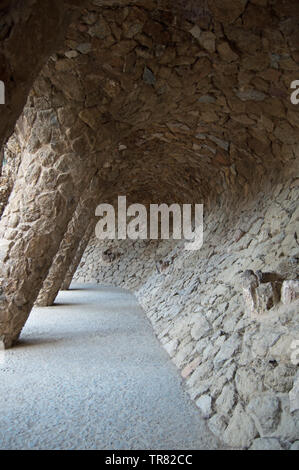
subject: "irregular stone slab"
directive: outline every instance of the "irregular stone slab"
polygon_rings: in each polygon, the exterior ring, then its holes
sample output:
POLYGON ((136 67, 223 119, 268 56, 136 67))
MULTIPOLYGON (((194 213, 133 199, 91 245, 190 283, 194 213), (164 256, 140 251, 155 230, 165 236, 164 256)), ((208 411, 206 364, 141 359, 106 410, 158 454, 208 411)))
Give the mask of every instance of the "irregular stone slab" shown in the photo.
POLYGON ((276 305, 277 305, 280 299, 279 288, 279 284, 276 280, 278 275, 270 273, 263 273, 259 271, 256 273, 250 270, 246 270, 242 276, 243 296, 246 309, 249 314, 257 316, 267 312, 276 305))
POLYGON ((205 418, 206 418, 210 417, 212 410, 212 405, 211 407, 212 401, 210 396, 206 394, 207 395, 202 395, 196 402, 197 407, 198 407, 205 418))
POLYGON ((227 428, 224 433, 223 438, 226 443, 232 446, 236 446, 240 448, 247 448, 251 443, 254 438, 258 436, 258 432, 254 423, 252 419, 244 410, 241 404, 239 402, 235 409, 232 417, 227 428))
POLYGON ((147 67, 144 68, 143 78, 144 82, 150 85, 155 85, 156 81, 156 79, 152 71, 147 67))
POLYGON ((299 280, 285 280, 282 285, 281 296, 281 300, 283 304, 289 304, 299 299, 299 280))
POLYGON ((259 438, 254 440, 249 450, 284 450, 284 449, 277 438, 259 438))
POLYGON ((275 430, 279 423, 280 415, 280 403, 279 399, 276 395, 264 393, 251 399, 247 408, 247 410, 254 421, 257 428, 262 436, 267 435, 275 430))
POLYGON ((290 405, 290 411, 291 413, 299 410, 299 373, 297 373, 297 375, 295 379, 293 388, 292 389, 289 393, 290 405))

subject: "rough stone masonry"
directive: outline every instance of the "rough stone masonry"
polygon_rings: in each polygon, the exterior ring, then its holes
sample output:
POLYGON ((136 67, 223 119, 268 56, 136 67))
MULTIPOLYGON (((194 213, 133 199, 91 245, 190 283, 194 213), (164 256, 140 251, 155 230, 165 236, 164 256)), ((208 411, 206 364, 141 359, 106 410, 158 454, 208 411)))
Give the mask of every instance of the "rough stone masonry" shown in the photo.
POLYGON ((1 106, 0 137, 5 163, 7 152, 15 153, 20 162, 5 183, 0 248, 1 270, 0 337, 4 347, 13 347, 43 286, 47 289, 47 303, 52 303, 59 286, 50 282, 54 271, 73 273, 80 262, 75 278, 125 286, 134 291, 151 321, 157 335, 186 380, 186 386, 213 432, 230 445, 242 448, 289 449, 299 447, 298 366, 293 346, 299 338, 298 313, 298 152, 299 106, 291 102, 291 83, 299 79, 299 8, 297 0, 139 0, 29 1, 0 3, 0 79, 6 84, 6 104, 1 106), (81 262, 80 257, 88 241, 95 217, 83 209, 85 230, 80 221, 82 244, 72 228, 95 174, 99 176, 99 190, 92 195, 92 201, 114 203, 119 195, 125 194, 131 203, 203 203, 205 208, 205 236, 203 249, 198 252, 186 253, 179 242, 162 243, 148 241, 99 243, 92 238, 81 262))

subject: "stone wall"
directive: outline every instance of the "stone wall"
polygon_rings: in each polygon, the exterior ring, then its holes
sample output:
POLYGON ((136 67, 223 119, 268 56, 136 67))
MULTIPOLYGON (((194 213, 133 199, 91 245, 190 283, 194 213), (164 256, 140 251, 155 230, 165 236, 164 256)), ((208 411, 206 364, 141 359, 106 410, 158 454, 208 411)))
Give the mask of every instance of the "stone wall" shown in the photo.
POLYGON ((2 0, 0 6, 0 79, 5 83, 5 105, 2 109, 6 117, 0 120, 0 148, 13 133, 16 122, 22 111, 27 99, 28 94, 36 77, 52 52, 57 48, 72 17, 70 9, 74 7, 76 0, 25 0, 21 2, 16 0, 2 0))
POLYGON ((4 148, 3 156, 4 156, 0 179, 0 218, 7 203, 15 181, 20 163, 21 159, 21 149, 16 135, 14 133, 9 140, 4 148))
POLYGON ((205 217, 204 246, 199 252, 184 251, 182 242, 135 241, 105 242, 92 239, 84 255, 74 280, 81 282, 95 282, 127 288, 134 292, 149 318, 156 334, 186 380, 186 388, 207 420, 212 431, 229 445, 244 448, 299 448, 299 423, 298 370, 292 349, 293 342, 299 340, 298 301, 285 306, 279 301, 271 307, 271 303, 257 316, 246 309, 242 295, 241 273, 249 269, 257 273, 273 272, 280 275, 282 279, 298 279, 298 265, 299 249, 297 237, 299 214, 297 202, 298 198, 298 180, 291 178, 257 194, 255 199, 236 203, 231 200, 227 205, 215 206, 205 217))
POLYGON ((298 78, 298 0, 141 0, 137 2, 129 0, 27 0, 23 2, 5 0, 0 10, 0 77, 6 85, 5 119, 0 120, 0 147, 13 132, 16 121, 22 112, 17 128, 24 150, 17 180, 1 221, 0 338, 5 347, 11 347, 17 340, 55 256, 84 190, 97 170, 108 170, 99 186, 99 198, 104 191, 106 202, 114 201, 118 194, 126 194, 130 202, 204 202, 206 209, 205 245, 199 253, 185 252, 181 243, 143 242, 99 245, 93 242, 88 248, 75 279, 116 284, 133 290, 147 313, 160 340, 182 372, 191 396, 209 421, 210 428, 228 444, 239 447, 289 447, 298 438, 295 381, 296 367, 291 360, 291 343, 299 336, 295 320, 298 245, 296 227, 298 216, 296 210, 298 165, 298 108, 291 101, 291 83, 298 78), (284 299, 295 299, 290 304, 281 306, 280 291, 284 288, 284 299), (284 280, 296 281, 285 286, 284 280))

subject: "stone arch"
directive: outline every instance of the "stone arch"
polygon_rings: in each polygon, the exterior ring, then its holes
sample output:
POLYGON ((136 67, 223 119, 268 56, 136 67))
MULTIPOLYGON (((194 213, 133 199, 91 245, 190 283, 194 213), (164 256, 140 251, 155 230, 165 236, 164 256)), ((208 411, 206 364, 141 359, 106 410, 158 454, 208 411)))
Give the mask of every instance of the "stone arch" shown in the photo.
MULTIPOLYGON (((84 187, 88 184, 93 173, 110 159, 124 156, 131 144, 131 158, 138 161, 138 154, 142 156, 152 188, 158 174, 168 175, 169 181, 162 186, 176 195, 179 182, 176 172, 182 173, 180 194, 188 198, 197 196, 204 200, 225 200, 224 195, 240 197, 240 191, 245 197, 263 183, 263 179, 276 178, 285 164, 290 165, 295 158, 297 120, 288 97, 288 83, 296 72, 295 32, 291 22, 286 20, 288 9, 292 12, 293 2, 286 2, 285 8, 272 10, 256 4, 248 6, 241 0, 228 10, 219 2, 187 3, 182 11, 180 3, 174 8, 170 2, 142 2, 138 6, 125 2, 95 2, 75 12, 76 18, 65 31, 63 44, 49 60, 36 82, 18 125, 18 131, 24 142, 24 156, 17 181, 1 223, 4 234, 3 250, 4 272, 10 276, 10 281, 3 289, 6 318, 8 314, 6 304, 10 295, 16 298, 12 303, 28 313, 47 272, 84 187), (34 274, 35 292, 30 302, 26 300, 27 283, 23 280, 26 271, 34 274), (9 260, 17 259, 21 252, 27 257, 16 276, 18 280, 12 281, 14 262, 9 267, 9 260), (41 223, 41 207, 48 222, 41 223), (38 235, 37 225, 42 226, 45 234, 38 235), (16 295, 20 281, 25 287, 16 295), (31 259, 38 259, 34 269, 31 259), (283 104, 278 97, 285 97, 283 104), (26 237, 20 235, 26 229, 26 237)), ((61 34, 66 24, 68 3, 60 7, 55 4, 53 21, 59 22, 61 34)), ((57 47, 57 38, 42 46, 39 67, 47 53, 57 47)), ((12 60, 9 53, 18 39, 19 29, 13 28, 5 53, 12 60)), ((45 19, 48 7, 33 12, 45 19)), ((28 73, 28 84, 38 69, 38 65, 28 73)), ((128 157, 119 167, 126 166, 130 166, 128 157)))
MULTIPOLYGON (((272 431, 277 423, 265 423, 259 413, 259 400, 252 402, 247 389, 252 382, 265 401, 274 404, 276 414, 283 413, 277 436, 294 441, 295 420, 286 404, 286 395, 292 387, 295 371, 275 345, 263 343, 277 323, 270 318, 268 326, 246 317, 234 285, 234 277, 250 263, 255 270, 254 280, 266 278, 261 270, 264 264, 289 276, 299 276, 294 266, 287 268, 298 256, 296 201, 298 160, 298 111, 290 99, 290 84, 298 78, 298 8, 295 0, 227 0, 149 1, 109 0, 36 2, 3 2, 1 17, 3 46, 1 50, 1 78, 7 85, 6 119, 0 120, 0 143, 5 142, 14 129, 22 147, 22 159, 15 184, 1 221, 1 251, 0 339, 6 348, 15 344, 36 300, 52 303, 66 273, 65 286, 69 284, 93 229, 93 210, 98 201, 113 202, 120 193, 127 194, 131 202, 204 203, 206 208, 207 242, 204 254, 182 257, 180 244, 172 247, 162 261, 163 270, 143 268, 141 285, 137 277, 117 279, 123 285, 132 284, 166 349, 186 379, 191 395, 206 414, 212 428, 234 446, 248 447, 256 436, 272 431), (274 394, 283 393, 283 410, 264 392, 270 388, 274 394), (211 357, 205 357, 205 339, 213 342, 211 357), (23 55, 19 61, 16 51, 24 37, 23 55), (276 367, 272 356, 282 358, 276 373, 272 368, 276 367), (34 26, 38 40, 25 33, 34 26), (154 284, 156 297, 163 306, 162 311, 151 293, 154 284), (291 424, 289 432, 284 429, 285 419, 291 424), (235 433, 246 422, 244 433, 235 433), (63 273, 58 283, 57 270, 63 273), (257 353, 251 358, 250 348, 257 353)), ((124 256, 126 267, 133 263, 128 249, 124 256)), ((290 313, 287 326, 290 330, 296 326, 290 313)), ((109 264, 109 274, 114 280, 115 270, 109 264)))

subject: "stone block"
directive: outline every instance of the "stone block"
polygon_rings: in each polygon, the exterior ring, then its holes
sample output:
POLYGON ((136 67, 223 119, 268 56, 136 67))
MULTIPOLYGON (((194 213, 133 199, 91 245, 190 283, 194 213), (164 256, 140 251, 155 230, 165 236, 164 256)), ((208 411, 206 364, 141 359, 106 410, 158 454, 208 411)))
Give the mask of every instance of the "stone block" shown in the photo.
POLYGON ((1 239, 0 242, 0 261, 4 261, 9 252, 10 249, 13 244, 13 242, 9 240, 1 239))
POLYGON ((280 297, 280 283, 276 281, 277 277, 274 273, 264 273, 260 272, 255 273, 250 270, 248 270, 243 273, 242 278, 243 295, 246 311, 252 315, 260 315, 268 311, 279 303, 280 297))
POLYGON ((198 340, 206 336, 211 330, 211 326, 207 320, 204 318, 206 317, 200 316, 194 325, 191 330, 191 335, 193 339, 198 340))
POLYGON ((225 415, 229 414, 235 404, 236 400, 236 394, 234 386, 232 384, 228 384, 226 385, 225 385, 219 397, 217 398, 216 403, 217 411, 225 415))
POLYGON ((292 389, 289 393, 290 405, 290 412, 292 413, 296 411, 299 411, 299 373, 298 373, 296 378, 292 389))
POLYGON ((232 359, 238 350, 240 346, 241 341, 239 336, 237 335, 232 335, 221 347, 219 351, 214 360, 214 365, 215 369, 218 369, 223 366, 224 363, 229 360, 232 359))
POLYGON ((261 436, 267 435, 275 430, 279 422, 280 416, 280 402, 277 396, 271 393, 263 393, 251 399, 247 408, 247 412, 249 413, 253 420, 261 436))
POLYGON ((196 401, 197 408, 198 407, 205 418, 209 418, 211 416, 212 410, 212 401, 211 397, 207 394, 203 395, 196 401))
POLYGON ((224 432, 227 427, 227 421, 225 417, 221 414, 217 413, 210 418, 208 422, 209 430, 210 428, 211 432, 219 438, 222 439, 223 435, 224 432))
POLYGON ((249 450, 283 450, 283 448, 277 438, 258 438, 253 441, 253 442, 249 450))
POLYGON ((178 341, 175 339, 170 341, 162 347, 164 347, 164 348, 171 357, 174 355, 177 349, 178 345, 178 341))
POLYGON ((299 280, 288 280, 283 282, 281 292, 281 300, 283 304, 289 304, 299 299, 299 280))
POLYGON ((253 439, 258 436, 258 432, 254 423, 252 419, 244 410, 241 404, 237 404, 237 405, 234 411, 233 416, 228 425, 228 426, 223 435, 223 439, 226 444, 236 447, 241 448, 248 448, 251 444, 253 439))

